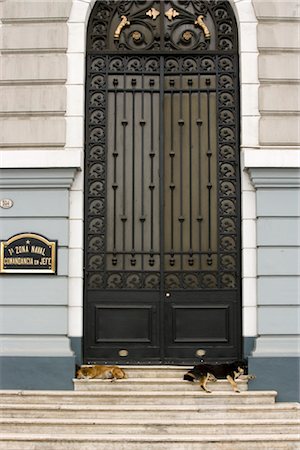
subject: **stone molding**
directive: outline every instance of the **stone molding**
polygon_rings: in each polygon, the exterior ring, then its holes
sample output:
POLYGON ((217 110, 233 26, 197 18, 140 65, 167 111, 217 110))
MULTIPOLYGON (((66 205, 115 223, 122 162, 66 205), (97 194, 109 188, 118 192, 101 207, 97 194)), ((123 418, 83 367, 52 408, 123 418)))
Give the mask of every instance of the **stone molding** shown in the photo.
POLYGON ((43 169, 38 168, 34 169, 0 169, 0 189, 23 189, 38 188, 61 188, 70 189, 75 177, 76 172, 76 168, 55 168, 43 169))
POLYGON ((0 336, 0 356, 17 356, 24 357, 28 356, 35 357, 49 357, 53 356, 56 357, 69 357, 74 355, 74 352, 71 350, 69 337, 63 336, 41 336, 37 337, 25 336, 0 336))
POLYGON ((275 168, 272 167, 268 168, 250 168, 249 171, 251 180, 255 188, 300 188, 300 168, 275 168))
POLYGON ((255 348, 251 356, 260 357, 296 357, 300 357, 300 336, 284 336, 276 337, 264 336, 260 336, 256 341, 255 348))
POLYGON ((251 181, 255 188, 274 188, 278 187, 283 188, 300 188, 300 150, 294 149, 281 150, 277 149, 271 150, 244 149, 242 153, 243 168, 249 172, 251 181))

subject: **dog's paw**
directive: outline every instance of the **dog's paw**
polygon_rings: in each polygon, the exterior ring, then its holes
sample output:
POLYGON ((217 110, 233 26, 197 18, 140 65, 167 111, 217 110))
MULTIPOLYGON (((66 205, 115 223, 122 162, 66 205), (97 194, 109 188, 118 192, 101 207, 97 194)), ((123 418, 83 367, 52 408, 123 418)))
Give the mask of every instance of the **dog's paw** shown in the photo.
POLYGON ((201 388, 204 392, 209 394, 213 392, 209 390, 208 389, 203 387, 202 385, 201 388))
POLYGON ((246 381, 256 379, 256 376, 254 375, 241 375, 241 376, 237 378, 241 381, 246 381))

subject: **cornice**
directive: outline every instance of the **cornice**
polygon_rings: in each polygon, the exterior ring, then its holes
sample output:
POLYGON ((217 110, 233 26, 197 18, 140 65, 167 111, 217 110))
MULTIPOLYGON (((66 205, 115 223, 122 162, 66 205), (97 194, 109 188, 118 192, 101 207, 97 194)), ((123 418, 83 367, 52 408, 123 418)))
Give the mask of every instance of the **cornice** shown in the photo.
POLYGON ((71 167, 69 168, 26 168, 0 169, 0 189, 20 189, 39 188, 43 189, 52 188, 63 188, 68 189, 72 186, 76 173, 77 169, 71 167))

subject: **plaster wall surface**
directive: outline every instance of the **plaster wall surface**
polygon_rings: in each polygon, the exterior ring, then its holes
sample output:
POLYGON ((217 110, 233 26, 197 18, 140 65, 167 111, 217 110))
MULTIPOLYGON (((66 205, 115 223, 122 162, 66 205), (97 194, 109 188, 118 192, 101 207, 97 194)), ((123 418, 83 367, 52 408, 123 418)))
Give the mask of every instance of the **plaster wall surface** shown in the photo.
POLYGON ((19 150, 33 148, 37 150, 49 149, 63 149, 65 145, 66 133, 66 121, 64 117, 66 109, 66 90, 65 85, 67 74, 67 59, 66 54, 68 43, 68 31, 67 20, 70 14, 72 4, 71 0, 51 1, 46 0, 40 1, 6 0, 1 3, 1 75, 0 86, 1 92, 0 127, 1 131, 0 144, 2 150, 13 149, 19 150))
POLYGON ((258 65, 258 74, 260 82, 259 95, 259 107, 261 116, 260 123, 260 144, 264 146, 298 146, 300 141, 299 91, 300 43, 300 29, 299 4, 298 0, 285 1, 275 0, 271 1, 253 0, 253 5, 258 22, 257 33, 257 44, 259 52, 258 65))

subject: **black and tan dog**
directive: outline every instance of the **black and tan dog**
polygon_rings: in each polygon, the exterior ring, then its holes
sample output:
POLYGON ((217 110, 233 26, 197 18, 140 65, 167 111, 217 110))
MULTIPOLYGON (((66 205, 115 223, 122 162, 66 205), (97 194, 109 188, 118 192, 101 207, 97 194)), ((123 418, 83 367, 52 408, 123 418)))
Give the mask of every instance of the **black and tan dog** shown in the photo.
POLYGON ((208 393, 212 392, 206 388, 207 381, 217 381, 217 379, 227 379, 236 393, 240 392, 237 385, 236 380, 239 379, 247 380, 256 378, 254 376, 245 374, 246 372, 247 366, 245 361, 238 361, 234 362, 214 363, 208 363, 202 362, 187 372, 184 376, 184 380, 193 382, 199 380, 200 387, 206 392, 208 393))

